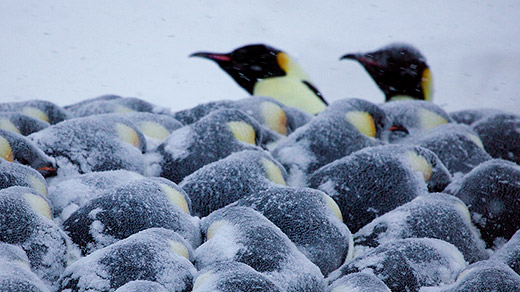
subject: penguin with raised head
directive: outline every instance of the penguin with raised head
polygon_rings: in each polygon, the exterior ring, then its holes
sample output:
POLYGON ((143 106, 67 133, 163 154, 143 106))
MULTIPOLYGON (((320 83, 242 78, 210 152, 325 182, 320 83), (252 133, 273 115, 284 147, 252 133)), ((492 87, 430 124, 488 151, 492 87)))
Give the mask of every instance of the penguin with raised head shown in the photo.
POLYGON ((419 51, 419 50, 408 44, 398 43, 394 43, 377 50, 365 53, 353 53, 342 56, 340 60, 347 59, 354 60, 360 63, 365 69, 385 95, 387 101, 392 101, 402 99, 411 99, 431 101, 433 94, 433 85, 432 74, 424 56, 419 51))
POLYGON ((28 100, 28 101, 0 103, 0 112, 20 112, 29 116, 40 119, 46 122, 51 124, 55 124, 67 119, 71 116, 66 110, 59 106, 51 102, 42 100, 28 100))
POLYGON ((451 244, 438 239, 426 238, 409 238, 405 239, 392 241, 381 245, 374 249, 347 262, 329 276, 328 280, 333 281, 344 275, 361 272, 365 272, 369 271, 381 280, 393 291, 411 291, 418 292, 422 287, 439 286, 453 283, 461 271, 467 266, 463 256, 457 248, 451 244))
POLYGON ((243 88, 252 95, 269 96, 288 106, 295 107, 311 114, 317 114, 326 108, 327 103, 317 88, 313 85, 308 76, 298 64, 286 53, 278 49, 262 44, 254 44, 238 48, 229 53, 196 52, 190 55, 192 57, 201 57, 214 61, 243 88))
MULTIPOLYGON (((59 280, 59 291, 83 291, 100 292, 113 291, 132 281, 139 280, 155 281, 164 287, 164 291, 179 292, 191 291, 193 278, 196 271, 192 263, 193 257, 193 250, 189 243, 174 231, 161 228, 150 228, 123 239, 78 260, 73 263, 66 268, 59 280)), ((163 291, 161 290, 146 290, 139 291, 163 291)), ((155 288, 148 284, 146 288, 155 288)), ((135 291, 122 289, 121 291, 135 291)))
POLYGON ((0 129, 7 130, 21 135, 26 136, 30 134, 41 130, 49 126, 50 124, 40 119, 29 116, 20 112, 0 112, 0 129))

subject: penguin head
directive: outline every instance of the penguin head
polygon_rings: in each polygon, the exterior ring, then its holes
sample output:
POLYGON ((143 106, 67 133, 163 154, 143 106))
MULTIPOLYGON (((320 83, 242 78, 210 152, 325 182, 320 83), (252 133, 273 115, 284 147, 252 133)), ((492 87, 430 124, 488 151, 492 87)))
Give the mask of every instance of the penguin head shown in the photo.
POLYGON ((196 52, 190 55, 190 57, 200 57, 213 60, 226 72, 242 87, 252 95, 254 86, 257 81, 271 77, 284 76, 287 74, 286 67, 289 61, 288 55, 277 49, 263 44, 254 44, 238 48, 229 53, 196 52))
POLYGON ((375 51, 366 53, 357 53, 347 54, 341 57, 340 60, 349 59, 358 61, 363 66, 386 96, 386 101, 395 100, 406 98, 431 101, 432 97, 432 78, 430 70, 423 55, 415 48, 406 44, 392 44, 375 51))

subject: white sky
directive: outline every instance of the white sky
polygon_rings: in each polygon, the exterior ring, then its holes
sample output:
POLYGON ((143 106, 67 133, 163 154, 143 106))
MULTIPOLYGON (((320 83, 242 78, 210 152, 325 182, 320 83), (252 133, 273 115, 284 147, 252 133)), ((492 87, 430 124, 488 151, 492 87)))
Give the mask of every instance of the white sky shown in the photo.
POLYGON ((213 100, 242 98, 248 95, 213 63, 202 59, 186 57, 191 53, 199 50, 225 52, 246 44, 263 42, 284 50, 298 59, 328 101, 349 97, 358 97, 381 103, 384 97, 359 64, 349 61, 338 61, 344 53, 377 49, 391 42, 404 41, 413 44, 421 50, 432 67, 435 83, 435 101, 449 111, 468 108, 493 107, 520 113, 520 1, 409 1, 323 1, 322 5, 314 1, 114 1, 0 0, 0 101, 14 101, 38 98, 64 105, 108 93, 141 98, 153 103, 178 110, 213 100))

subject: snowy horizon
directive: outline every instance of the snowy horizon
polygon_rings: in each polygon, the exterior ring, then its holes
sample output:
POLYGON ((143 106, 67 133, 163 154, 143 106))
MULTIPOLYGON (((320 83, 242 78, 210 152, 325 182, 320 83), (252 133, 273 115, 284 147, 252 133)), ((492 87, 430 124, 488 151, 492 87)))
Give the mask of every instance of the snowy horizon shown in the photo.
POLYGON ((339 61, 339 57, 346 53, 374 50, 393 42, 405 42, 416 46, 425 56, 432 69, 435 89, 434 102, 449 111, 473 108, 490 107, 520 113, 520 83, 517 79, 520 75, 520 3, 512 1, 444 1, 431 2, 399 1, 399 5, 383 1, 358 2, 337 0, 318 5, 310 1, 227 1, 192 1, 188 2, 172 1, 135 2, 119 1, 32 1, 1 3, 0 31, 5 38, 0 50, 0 100, 4 102, 38 99, 48 100, 62 106, 105 94, 137 97, 175 111, 216 100, 245 98, 249 95, 215 64, 203 59, 187 58, 194 51, 228 52, 240 46, 253 43, 265 43, 285 51, 297 59, 329 102, 348 97, 356 97, 379 103, 384 101, 384 96, 360 65, 351 61, 339 61))

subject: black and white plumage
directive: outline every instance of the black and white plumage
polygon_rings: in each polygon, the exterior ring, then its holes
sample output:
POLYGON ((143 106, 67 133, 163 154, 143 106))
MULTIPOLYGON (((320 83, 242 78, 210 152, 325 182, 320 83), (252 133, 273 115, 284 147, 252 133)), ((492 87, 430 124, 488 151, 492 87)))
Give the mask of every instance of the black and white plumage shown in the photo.
POLYGON ((393 241, 383 244, 361 256, 355 258, 351 261, 347 262, 341 267, 329 276, 329 281, 337 279, 342 276, 363 271, 369 271, 375 275, 381 280, 393 291, 407 291, 416 292, 423 287, 434 286, 439 286, 453 283, 461 271, 467 266, 463 256, 456 247, 442 240, 426 238, 411 238, 393 241))
POLYGON ((162 178, 150 178, 131 182, 116 188, 110 189, 89 201, 73 213, 63 224, 64 229, 81 249, 83 254, 87 254, 148 228, 159 227, 174 230, 185 238, 193 246, 197 246, 200 242, 200 234, 197 221, 190 214, 190 200, 182 190, 172 182, 162 178))
POLYGON ((360 292, 390 292, 391 290, 386 286, 384 282, 380 280, 377 276, 368 272, 367 273, 361 272, 353 273, 343 276, 332 283, 328 288, 327 292, 347 292, 351 291, 360 292))
POLYGON ((28 101, 0 103, 0 112, 20 112, 24 114, 44 121, 51 124, 56 124, 71 117, 70 114, 65 110, 61 107, 51 102, 42 100, 28 100, 28 101))
POLYGON ((262 130, 260 125, 252 118, 240 110, 234 109, 223 109, 214 112, 206 116, 194 124, 188 125, 174 131, 157 149, 160 168, 160 176, 170 179, 174 182, 178 183, 185 177, 189 175, 205 165, 226 157, 235 152, 251 149, 259 149, 259 143, 262 139, 262 130))
POLYGON ((240 152, 234 153, 225 158, 207 165, 186 177, 183 180, 179 185, 187 194, 190 198, 192 203, 192 209, 195 216, 205 217, 214 211, 249 195, 257 193, 277 185, 285 185, 286 173, 282 166, 268 154, 268 152, 253 150, 246 150, 240 152))
POLYGON ((155 281, 164 287, 166 291, 177 292, 191 292, 193 276, 196 271, 191 262, 193 258, 193 251, 189 243, 176 233, 170 230, 159 228, 153 228, 142 231, 88 255, 69 265, 60 278, 59 283, 60 291, 81 292, 98 292, 113 291, 129 282, 137 280, 144 280, 155 281))
POLYGON ((520 210, 520 200, 518 200, 518 194, 520 194, 520 166, 512 162, 499 159, 493 159, 479 165, 470 172, 447 187, 445 191, 459 198, 467 205, 470 212, 472 220, 480 231, 482 238, 486 243, 489 248, 511 238, 516 231, 520 228, 520 213, 516 210, 520 210))
POLYGON ((0 129, 0 157, 11 162, 17 162, 21 164, 27 165, 39 171, 42 175, 49 176, 56 174, 56 164, 55 160, 47 155, 32 141, 27 137, 5 130, 0 129))
POLYGON ((199 270, 217 262, 232 261, 244 263, 276 282, 287 291, 324 291, 325 287, 322 275, 318 267, 305 257, 282 231, 257 211, 247 207, 233 206, 228 206, 212 213, 201 220, 201 229, 206 238, 205 242, 195 250, 196 266, 199 270))
POLYGON ((283 164, 289 173, 289 185, 305 185, 307 176, 326 164, 366 147, 382 145, 382 141, 378 140, 386 123, 385 113, 376 105, 360 99, 345 99, 334 102, 326 109, 308 123, 298 129, 278 144, 272 153, 275 158, 283 164))
POLYGON ((37 132, 49 126, 49 123, 37 118, 35 118, 20 112, 0 112, 0 129, 7 130, 21 135, 26 136, 32 133, 37 132))
POLYGON ((343 224, 341 213, 335 202, 323 192, 308 188, 273 187, 261 192, 256 192, 239 200, 233 205, 251 207, 259 212, 281 229, 298 248, 315 264, 319 267, 323 275, 327 275, 353 256, 353 248, 352 235, 345 224, 343 224))
POLYGON ((477 133, 472 130, 469 126, 451 123, 441 125, 433 130, 423 138, 416 140, 414 144, 421 146, 430 150, 436 154, 452 175, 456 174, 461 175, 466 174, 478 165, 493 158, 485 150, 482 142, 477 133))
POLYGON ((435 193, 420 196, 409 202, 377 218, 359 230, 354 236, 357 256, 382 244, 395 240, 407 238, 434 238, 444 240, 456 246, 463 255, 465 260, 471 263, 488 258, 484 243, 480 238, 480 234, 471 221, 470 214, 463 202, 455 197, 441 193, 435 193))
POLYGON ((424 292, 472 292, 476 291, 481 292, 503 292, 501 291, 507 292, 520 291, 520 276, 517 274, 506 265, 496 261, 488 260, 486 261, 480 261, 471 265, 462 271, 454 284, 436 288, 426 288, 420 291, 424 292))
POLYGON ((375 218, 408 202, 420 195, 429 191, 441 191, 450 181, 452 177, 433 152, 418 146, 396 145, 384 145, 386 146, 372 147, 358 151, 346 157, 335 161, 317 170, 309 179, 309 186, 323 191, 333 198, 339 206, 345 222, 351 231, 355 233, 363 226, 375 218))
POLYGON ((453 122, 448 113, 438 106, 430 102, 417 100, 401 100, 382 104, 381 107, 389 119, 388 128, 382 135, 383 139, 391 143, 409 143, 419 138, 423 137, 431 131, 441 125, 453 122))
POLYGON ((20 246, 25 251, 30 262, 31 269, 50 287, 54 286, 58 278, 64 270, 69 260, 69 252, 70 240, 60 228, 52 221, 51 212, 51 208, 47 200, 40 194, 32 189, 24 187, 10 187, 0 191, 0 242, 3 242, 20 246))
POLYGON ((52 126, 29 136, 35 143, 39 147, 48 155, 55 158, 59 169, 57 174, 62 176, 80 173, 121 169, 131 170, 142 174, 146 173, 146 164, 142 154, 146 149, 146 140, 137 126, 127 118, 109 115, 99 115, 99 116, 71 119, 52 126))
POLYGON ((520 141, 520 115, 503 113, 501 114, 490 115, 472 124, 472 127, 478 134, 483 143, 485 149, 493 158, 499 158, 515 162, 516 164, 520 164, 520 144, 517 142, 520 141))
POLYGON ((281 286, 266 276, 247 265, 239 262, 218 262, 203 269, 197 273, 194 282, 193 292, 248 292, 252 291, 257 292, 286 292, 281 286))

